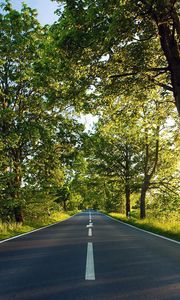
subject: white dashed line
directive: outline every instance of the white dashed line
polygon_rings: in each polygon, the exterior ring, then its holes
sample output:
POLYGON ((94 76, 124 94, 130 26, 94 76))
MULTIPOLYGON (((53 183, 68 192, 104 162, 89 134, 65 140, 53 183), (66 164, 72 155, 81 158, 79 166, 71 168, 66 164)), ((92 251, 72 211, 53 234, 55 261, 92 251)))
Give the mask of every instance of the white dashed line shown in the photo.
POLYGON ((88 236, 92 236, 92 228, 89 228, 88 232, 88 236))
POLYGON ((93 244, 92 242, 88 242, 87 247, 87 252, 86 265, 85 280, 95 280, 95 276, 94 263, 93 248, 93 244))

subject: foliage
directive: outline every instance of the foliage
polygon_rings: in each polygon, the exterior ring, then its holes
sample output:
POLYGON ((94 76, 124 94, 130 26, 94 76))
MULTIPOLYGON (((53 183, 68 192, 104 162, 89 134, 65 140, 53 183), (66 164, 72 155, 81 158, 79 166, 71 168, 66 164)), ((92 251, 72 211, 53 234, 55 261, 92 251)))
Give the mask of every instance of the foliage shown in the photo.
MULTIPOLYGON (((159 195, 163 193, 163 197, 170 199, 167 195, 171 192, 171 203, 175 204, 178 200, 178 182, 179 178, 177 170, 178 156, 177 157, 178 149, 177 144, 178 128, 175 124, 171 126, 168 123, 169 113, 173 114, 173 108, 171 103, 164 108, 161 102, 161 97, 158 90, 154 90, 151 94, 144 92, 143 97, 146 98, 146 102, 141 102, 142 95, 136 95, 132 94, 129 102, 130 106, 125 104, 127 97, 115 98, 109 105, 102 109, 102 114, 96 127, 96 131, 87 140, 84 144, 86 149, 85 154, 87 157, 85 162, 89 164, 86 174, 88 181, 95 184, 91 184, 91 189, 98 189, 98 202, 104 209, 104 203, 100 196, 110 202, 109 209, 113 204, 115 209, 124 210, 124 205, 126 205, 126 216, 131 208, 131 195, 134 193, 139 194, 141 201, 140 206, 138 201, 138 205, 145 214, 146 207, 145 200, 147 196, 155 201, 153 205, 159 204, 159 195), (112 192, 114 190, 114 195, 111 199, 112 192), (109 189, 104 189, 103 184, 109 189), (115 193, 118 189, 119 196, 115 193), (126 197, 126 204, 123 202, 126 197)), ((164 209, 168 208, 167 201, 164 209)), ((92 198, 95 199, 95 194, 92 198)))
POLYGON ((1 196, 0 215, 3 220, 12 220, 14 219, 18 222, 22 222, 30 208, 32 213, 39 214, 51 209, 56 198, 56 190, 62 188, 67 176, 68 168, 72 163, 76 155, 77 150, 80 146, 80 138, 83 128, 73 117, 73 100, 67 94, 68 88, 68 74, 64 75, 65 69, 62 69, 63 59, 58 59, 53 51, 52 42, 52 38, 48 27, 42 28, 36 18, 36 11, 23 4, 21 12, 12 9, 9 0, 2 5, 4 12, 0 15, 1 21, 1 44, 0 48, 1 58, 0 65, 1 79, 1 94, 0 149, 1 167, 0 171, 1 183, 1 196))
POLYGON ((89 67, 93 84, 99 76, 105 86, 108 78, 117 84, 117 89, 121 89, 126 93, 131 93, 132 88, 143 83, 146 88, 158 85, 164 88, 168 93, 173 91, 175 103, 179 112, 180 110, 180 97, 179 66, 180 62, 179 57, 179 31, 180 25, 178 12, 180 7, 178 1, 135 1, 131 0, 125 1, 101 1, 90 0, 84 1, 78 0, 72 1, 63 1, 65 8, 56 27, 57 37, 59 45, 63 48, 67 56, 84 66, 89 67))
POLYGON ((147 207, 163 214, 179 210, 179 171, 178 160, 179 140, 178 136, 179 122, 174 106, 174 102, 179 112, 180 97, 178 37, 179 20, 178 13, 179 5, 177 1, 97 1, 91 0, 57 1, 63 5, 59 11, 59 21, 50 26, 41 27, 36 18, 36 11, 23 4, 20 12, 12 9, 10 1, 6 0, 2 6, 0 40, 0 160, 0 218, 4 221, 21 223, 30 217, 33 222, 45 222, 54 211, 67 210, 78 210, 89 208, 119 211, 129 214, 133 205, 140 208, 141 219, 145 217, 147 207), (91 113, 99 117, 93 132, 85 133, 83 125, 79 123, 79 116, 84 113, 91 113))

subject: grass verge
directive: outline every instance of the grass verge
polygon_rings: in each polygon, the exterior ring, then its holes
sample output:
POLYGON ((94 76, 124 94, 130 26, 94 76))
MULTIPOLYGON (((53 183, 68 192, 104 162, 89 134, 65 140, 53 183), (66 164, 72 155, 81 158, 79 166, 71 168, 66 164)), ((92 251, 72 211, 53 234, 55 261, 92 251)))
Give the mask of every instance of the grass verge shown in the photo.
POLYGON ((73 212, 66 212, 68 213, 62 212, 54 212, 49 216, 40 220, 41 219, 38 220, 28 221, 23 224, 11 223, 4 223, 0 222, 0 240, 2 240, 19 235, 25 233, 29 232, 36 229, 52 224, 58 222, 62 221, 68 218, 75 213, 73 212))
POLYGON ((145 230, 148 231, 173 239, 180 242, 180 223, 178 220, 171 218, 164 220, 151 218, 147 218, 143 220, 138 219, 134 217, 126 218, 123 214, 111 212, 106 214, 108 215, 123 222, 130 224, 134 226, 145 230))

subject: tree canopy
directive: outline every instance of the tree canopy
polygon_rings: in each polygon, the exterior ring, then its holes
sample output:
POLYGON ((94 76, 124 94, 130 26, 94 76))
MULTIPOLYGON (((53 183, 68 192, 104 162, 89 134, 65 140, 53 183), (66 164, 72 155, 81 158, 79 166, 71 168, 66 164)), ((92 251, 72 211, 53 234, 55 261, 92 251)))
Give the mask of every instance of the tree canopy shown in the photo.
POLYGON ((159 210, 179 210, 179 162, 178 158, 179 142, 180 83, 179 33, 180 35, 179 9, 180 5, 178 1, 123 1, 82 0, 70 1, 57 1, 60 5, 58 21, 51 25, 41 26, 37 20, 37 12, 23 3, 21 11, 13 10, 11 2, 7 0, 2 3, 0 39, 0 211, 0 217, 3 221, 14 220, 21 223, 29 216, 36 218, 57 209, 71 210, 91 207, 102 210, 119 210, 129 216, 132 207, 140 208, 140 217, 145 219, 147 208, 159 210), (80 116, 84 114, 98 115, 98 120, 92 131, 86 132, 80 116))

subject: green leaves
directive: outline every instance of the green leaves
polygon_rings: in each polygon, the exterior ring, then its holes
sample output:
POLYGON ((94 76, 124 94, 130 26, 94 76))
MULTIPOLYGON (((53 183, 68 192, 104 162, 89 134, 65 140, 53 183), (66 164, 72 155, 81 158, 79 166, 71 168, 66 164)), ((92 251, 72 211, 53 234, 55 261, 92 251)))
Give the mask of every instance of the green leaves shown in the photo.
MULTIPOLYGON (((130 192, 138 192, 143 180, 143 174, 150 175, 152 183, 157 180, 156 189, 160 188, 160 181, 164 183, 163 191, 169 189, 162 179, 164 171, 168 178, 173 174, 176 178, 175 166, 172 162, 172 153, 176 153, 177 126, 171 130, 167 118, 171 115, 176 121, 176 114, 172 106, 171 91, 175 91, 172 79, 176 82, 173 71, 172 56, 167 58, 166 49, 162 47, 161 19, 171 31, 172 19, 175 29, 173 38, 176 46, 177 33, 175 19, 177 3, 170 12, 171 1, 157 1, 150 6, 150 1, 77 1, 64 1, 59 21, 51 26, 41 27, 36 18, 36 11, 23 4, 21 12, 12 9, 9 1, 5 1, 3 6, 4 11, 0 16, 1 21, 0 42, 0 106, 0 155, 1 169, 0 169, 3 211, 6 205, 11 216, 29 203, 33 196, 33 203, 37 201, 43 210, 52 207, 59 190, 65 199, 64 189, 68 188, 70 195, 66 203, 68 207, 86 207, 93 197, 95 206, 112 209, 123 206, 125 193, 126 200, 130 202, 130 192), (77 115, 83 112, 97 114, 99 118, 95 133, 88 135, 83 133, 84 128, 76 121, 77 115), (158 162, 156 154, 158 140, 159 144, 158 162), (46 199, 43 207, 42 198, 46 199)), ((35 210, 38 205, 32 204, 35 210)))

